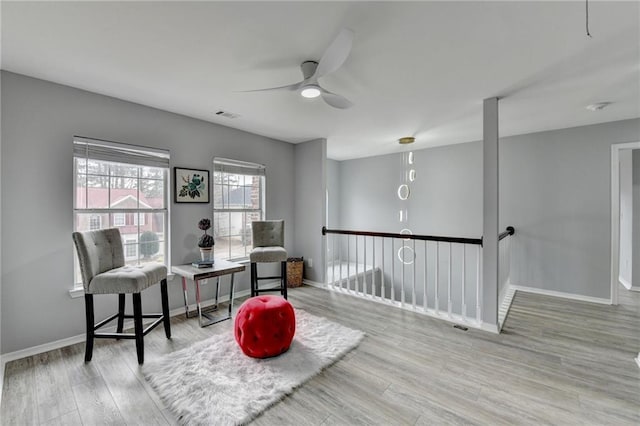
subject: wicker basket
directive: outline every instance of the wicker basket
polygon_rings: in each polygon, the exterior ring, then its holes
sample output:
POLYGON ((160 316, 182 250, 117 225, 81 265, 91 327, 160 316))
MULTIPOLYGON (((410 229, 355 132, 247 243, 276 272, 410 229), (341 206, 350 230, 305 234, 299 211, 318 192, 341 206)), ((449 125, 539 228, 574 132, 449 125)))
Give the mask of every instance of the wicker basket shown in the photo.
POLYGON ((296 258, 291 257, 287 259, 287 287, 291 288, 298 287, 302 285, 303 277, 303 267, 304 263, 302 257, 296 258))

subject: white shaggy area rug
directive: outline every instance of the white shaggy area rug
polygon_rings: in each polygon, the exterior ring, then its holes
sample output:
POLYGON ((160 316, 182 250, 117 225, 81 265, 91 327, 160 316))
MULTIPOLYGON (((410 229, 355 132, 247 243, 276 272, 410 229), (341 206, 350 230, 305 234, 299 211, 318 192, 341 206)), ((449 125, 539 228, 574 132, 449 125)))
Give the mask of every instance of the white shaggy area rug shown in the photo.
POLYGON ((296 333, 289 350, 280 356, 266 359, 254 359, 244 355, 234 339, 233 332, 218 335, 145 364, 142 369, 145 377, 182 424, 224 425, 245 424, 328 366, 334 363, 360 343, 364 336, 362 331, 351 329, 300 310, 296 310, 296 333))

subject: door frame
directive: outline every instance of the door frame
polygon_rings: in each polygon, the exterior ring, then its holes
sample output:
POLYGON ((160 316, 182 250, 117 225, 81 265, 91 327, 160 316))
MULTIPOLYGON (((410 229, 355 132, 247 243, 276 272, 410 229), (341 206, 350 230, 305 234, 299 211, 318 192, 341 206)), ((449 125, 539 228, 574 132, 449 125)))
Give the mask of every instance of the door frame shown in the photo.
POLYGON ((619 268, 619 258, 620 240, 619 236, 620 228, 620 211, 619 207, 620 185, 620 151, 624 149, 640 149, 640 141, 636 142, 611 144, 611 279, 611 293, 610 302, 613 306, 618 304, 619 268))

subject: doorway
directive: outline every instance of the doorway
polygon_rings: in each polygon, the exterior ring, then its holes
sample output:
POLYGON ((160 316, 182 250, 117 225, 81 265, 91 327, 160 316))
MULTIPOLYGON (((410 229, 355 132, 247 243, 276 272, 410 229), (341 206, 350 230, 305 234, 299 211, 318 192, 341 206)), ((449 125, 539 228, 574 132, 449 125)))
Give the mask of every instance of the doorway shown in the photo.
MULTIPOLYGON (((633 263, 632 258, 632 238, 629 234, 632 226, 632 219, 631 214, 632 210, 633 184, 628 180, 632 178, 632 150, 640 150, 640 142, 617 144, 611 145, 611 284, 611 304, 618 305, 618 288, 621 284, 630 289, 633 271, 632 267, 633 263), (623 209, 621 222, 621 205, 623 209), (621 183, 621 170, 623 179, 621 183), (621 230, 625 232, 621 236, 621 230)), ((635 270, 636 274, 640 274, 640 270, 635 270)))

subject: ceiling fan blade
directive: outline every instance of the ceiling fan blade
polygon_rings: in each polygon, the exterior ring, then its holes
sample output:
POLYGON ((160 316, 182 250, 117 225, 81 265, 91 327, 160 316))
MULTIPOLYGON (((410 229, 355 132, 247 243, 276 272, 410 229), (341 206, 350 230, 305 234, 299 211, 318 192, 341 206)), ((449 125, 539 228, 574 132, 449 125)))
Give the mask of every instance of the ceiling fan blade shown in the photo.
POLYGON ((351 30, 344 28, 333 41, 324 53, 320 60, 313 77, 318 78, 334 71, 341 67, 347 58, 350 52, 354 35, 351 30))
POLYGON ((344 97, 340 95, 322 89, 321 94, 324 101, 331 106, 335 108, 342 109, 346 109, 352 107, 353 103, 344 97))
POLYGON ((304 81, 302 81, 297 83, 284 86, 275 87, 271 88, 260 89, 250 90, 238 91, 241 92, 256 92, 277 91, 293 91, 298 90, 304 81))

